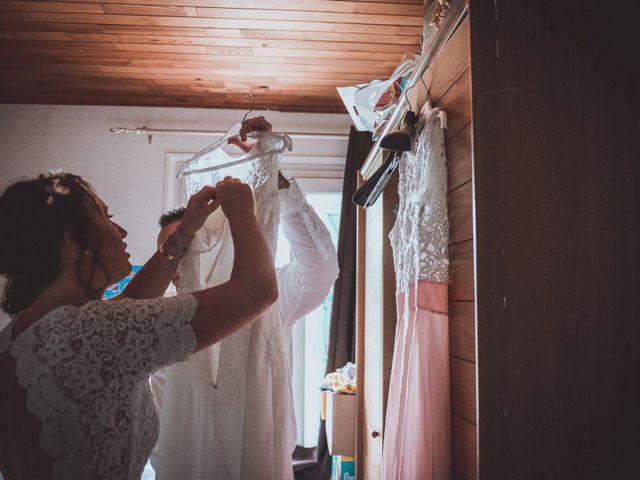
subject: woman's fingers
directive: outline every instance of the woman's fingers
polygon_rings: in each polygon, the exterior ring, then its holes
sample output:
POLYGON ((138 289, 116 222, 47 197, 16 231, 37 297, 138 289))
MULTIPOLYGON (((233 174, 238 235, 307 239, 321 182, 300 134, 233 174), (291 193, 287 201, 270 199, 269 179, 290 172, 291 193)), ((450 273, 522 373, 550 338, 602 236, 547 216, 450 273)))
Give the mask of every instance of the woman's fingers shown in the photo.
POLYGON ((201 228, 208 216, 220 206, 216 189, 212 186, 205 186, 199 191, 191 196, 187 204, 186 210, 181 223, 181 227, 184 233, 191 235, 201 228))
POLYGON ((215 185, 218 193, 218 198, 222 209, 227 217, 231 218, 238 215, 253 215, 253 195, 250 186, 246 184, 237 178, 230 177, 226 177, 215 185))
POLYGON ((238 178, 229 176, 225 176, 223 180, 219 181, 216 185, 216 188, 221 185, 222 185, 227 182, 234 182, 234 183, 238 182, 242 183, 242 181, 238 178))
POLYGON ((251 118, 244 121, 241 127, 239 134, 242 141, 246 141, 247 134, 253 131, 271 131, 272 125, 262 116, 259 117, 251 118))
POLYGON ((216 189, 212 186, 206 186, 202 188, 202 189, 192 196, 193 201, 195 201, 198 206, 208 206, 216 200, 216 189))
POLYGON ((236 146, 246 153, 250 151, 252 149, 252 145, 246 143, 242 141, 239 137, 235 136, 228 139, 227 144, 236 146))

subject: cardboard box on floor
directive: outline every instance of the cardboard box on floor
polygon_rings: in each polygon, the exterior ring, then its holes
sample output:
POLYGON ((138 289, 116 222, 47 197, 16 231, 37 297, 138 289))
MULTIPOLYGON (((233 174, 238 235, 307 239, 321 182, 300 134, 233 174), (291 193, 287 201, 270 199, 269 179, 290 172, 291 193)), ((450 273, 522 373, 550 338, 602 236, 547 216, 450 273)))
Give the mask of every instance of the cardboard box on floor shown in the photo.
POLYGON ((355 443, 356 401, 356 394, 343 394, 330 391, 326 393, 326 429, 328 448, 330 455, 340 455, 351 456, 355 455, 355 443))

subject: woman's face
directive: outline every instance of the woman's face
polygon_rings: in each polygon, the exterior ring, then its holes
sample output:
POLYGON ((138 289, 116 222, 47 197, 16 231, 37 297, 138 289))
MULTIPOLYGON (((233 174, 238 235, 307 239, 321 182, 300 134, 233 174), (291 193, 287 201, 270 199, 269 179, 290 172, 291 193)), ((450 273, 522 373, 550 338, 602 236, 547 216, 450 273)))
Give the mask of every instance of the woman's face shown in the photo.
POLYGON ((94 192, 90 192, 94 199, 98 208, 95 212, 94 219, 97 237, 94 243, 97 247, 98 251, 92 252, 97 262, 97 269, 100 269, 105 277, 101 283, 111 285, 120 280, 129 274, 131 270, 131 265, 124 240, 127 234, 125 230, 116 223, 111 220, 112 216, 109 212, 108 207, 94 192))

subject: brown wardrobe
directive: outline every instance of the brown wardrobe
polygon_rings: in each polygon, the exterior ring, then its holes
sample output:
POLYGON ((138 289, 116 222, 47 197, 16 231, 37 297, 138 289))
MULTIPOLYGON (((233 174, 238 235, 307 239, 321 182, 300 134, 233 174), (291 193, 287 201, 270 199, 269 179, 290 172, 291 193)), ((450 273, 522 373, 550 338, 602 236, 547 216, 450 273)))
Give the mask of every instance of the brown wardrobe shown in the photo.
MULTIPOLYGON (((468 480, 635 478, 640 450, 640 372, 640 306, 638 288, 640 249, 640 160, 637 49, 631 13, 595 2, 470 1, 468 15, 423 77, 436 104, 447 111, 448 201, 450 228, 450 304, 451 438, 452 478, 468 480)), ((380 479, 384 418, 395 327, 395 287, 389 235, 398 198, 392 184, 373 208, 358 211, 358 248, 357 360, 362 388, 358 399, 357 456, 358 479, 380 479)))

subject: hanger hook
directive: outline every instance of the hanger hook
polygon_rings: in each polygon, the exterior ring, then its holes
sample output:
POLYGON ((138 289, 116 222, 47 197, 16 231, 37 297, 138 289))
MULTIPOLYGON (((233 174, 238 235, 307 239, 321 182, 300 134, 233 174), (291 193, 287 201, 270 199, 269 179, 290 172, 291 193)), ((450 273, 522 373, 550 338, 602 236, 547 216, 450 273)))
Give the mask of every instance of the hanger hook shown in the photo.
POLYGON ((404 90, 403 93, 404 96, 406 101, 407 101, 409 108, 410 111, 413 111, 413 108, 409 99, 408 94, 409 90, 410 90, 415 87, 415 82, 414 84, 404 90))
POLYGON ((420 80, 425 88, 428 102, 429 101, 433 100, 432 99, 431 95, 430 90, 425 81, 424 80, 423 76, 420 76, 420 80))
POLYGON ((255 104, 255 99, 252 93, 248 92, 243 95, 248 96, 251 98, 251 105, 250 109, 246 112, 241 122, 242 123, 246 120, 247 116, 252 112, 253 112, 255 104))

